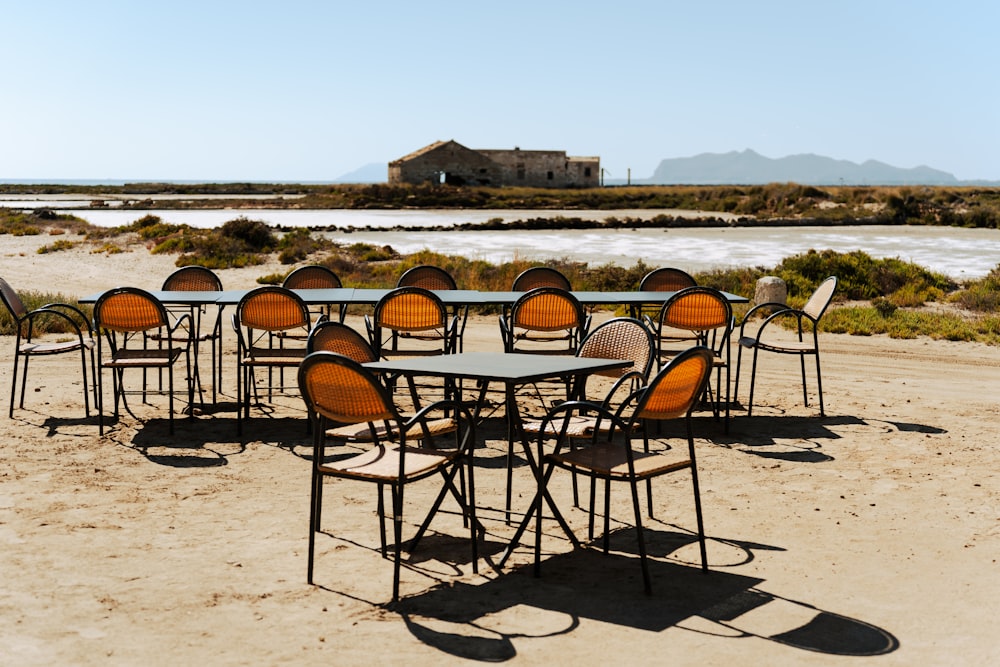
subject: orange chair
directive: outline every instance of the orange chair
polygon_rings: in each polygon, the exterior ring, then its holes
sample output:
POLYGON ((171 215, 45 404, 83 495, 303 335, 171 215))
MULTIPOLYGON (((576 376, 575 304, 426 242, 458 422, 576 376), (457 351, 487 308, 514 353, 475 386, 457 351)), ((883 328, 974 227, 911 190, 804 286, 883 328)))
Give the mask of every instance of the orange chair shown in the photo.
MULTIPOLYGON (((707 571, 707 557, 691 415, 693 406, 705 389, 713 367, 713 352, 705 347, 697 346, 680 353, 670 360, 646 386, 636 392, 614 412, 601 405, 583 401, 571 401, 556 407, 547 414, 540 430, 541 434, 560 432, 554 452, 541 457, 545 464, 541 486, 531 508, 541 514, 541 503, 548 498, 545 488, 555 468, 559 468, 605 481, 603 547, 606 554, 609 548, 610 482, 626 482, 630 488, 644 587, 647 594, 652 592, 638 492, 638 483, 681 470, 691 470, 699 546, 703 571, 707 571), (687 452, 672 447, 659 452, 650 452, 647 430, 641 427, 644 420, 661 420, 684 419, 686 427, 687 452), (612 427, 606 430, 595 431, 588 446, 568 450, 565 427, 577 413, 596 415, 612 427), (636 437, 642 437, 643 447, 639 450, 632 445, 636 437)), ((540 571, 541 521, 537 522, 535 550, 536 574, 540 571)), ((555 505, 549 501, 552 510, 563 526, 568 526, 555 505)), ((593 503, 590 509, 591 524, 594 516, 593 503)), ((577 539, 570 533, 574 545, 579 546, 577 539)), ((649 498, 649 511, 652 516, 652 502, 649 498)))
MULTIPOLYGON (((396 287, 415 286, 434 291, 458 290, 458 286, 452 275, 442 268, 430 265, 419 265, 409 269, 402 274, 398 280, 396 287)), ((462 307, 456 306, 452 313, 456 320, 456 342, 455 351, 463 351, 464 333, 468 317, 468 306, 462 307)))
POLYGON ((250 291, 240 300, 233 316, 233 326, 238 338, 237 363, 237 420, 238 432, 242 435, 242 420, 249 417, 251 390, 257 391, 255 369, 268 369, 268 387, 269 397, 274 389, 271 378, 273 369, 296 368, 306 354, 305 340, 311 327, 310 315, 307 306, 301 298, 289 289, 277 286, 263 286, 250 291), (295 347, 285 347, 285 341, 294 342, 299 339, 304 341, 295 347))
POLYGON ((413 551, 449 492, 458 503, 470 527, 473 572, 478 572, 478 551, 477 536, 482 527, 477 520, 472 457, 476 439, 474 420, 468 410, 456 401, 441 401, 427 406, 407 420, 401 417, 385 387, 356 361, 335 353, 320 351, 307 355, 299 369, 299 385, 311 419, 315 421, 310 509, 307 581, 313 583, 316 534, 322 530, 321 515, 324 478, 339 478, 376 484, 382 554, 386 555, 385 514, 382 489, 387 486, 391 489, 394 550, 392 601, 398 600, 401 564, 404 491, 407 485, 435 475, 441 475, 441 489, 408 547, 413 551), (370 427, 370 448, 349 458, 328 459, 325 450, 327 425, 331 422, 370 427), (428 433, 427 422, 437 414, 454 425, 446 438, 436 438, 428 433), (455 484, 456 471, 467 469, 466 496, 455 484), (419 445, 409 444, 417 438, 422 441, 419 445))
MULTIPOLYGON (((195 412, 191 409, 194 391, 191 357, 191 339, 186 334, 193 329, 189 312, 182 314, 171 325, 166 307, 151 294, 138 288, 120 287, 108 291, 101 295, 94 305, 94 330, 103 333, 109 348, 110 358, 103 360, 101 338, 97 338, 97 355, 101 369, 112 369, 115 418, 119 413, 119 400, 130 413, 126 399, 126 393, 140 393, 145 397, 148 391, 144 381, 142 390, 127 392, 124 387, 124 370, 133 368, 164 370, 168 373, 169 419, 170 434, 174 433, 174 366, 183 353, 186 360, 189 416, 193 418, 195 412), (162 344, 155 348, 148 348, 147 341, 151 333, 155 334, 162 344)), ((99 432, 104 430, 102 373, 98 373, 98 392, 99 432)))
POLYGON ((570 282, 564 274, 554 268, 541 266, 527 269, 517 276, 514 281, 512 287, 512 291, 528 291, 540 287, 554 287, 569 291, 572 289, 570 282))
POLYGON ((413 286, 395 288, 381 298, 376 305, 372 316, 365 316, 366 327, 372 349, 382 358, 394 356, 424 356, 453 353, 456 345, 456 320, 448 312, 441 299, 428 289, 413 286), (418 343, 410 346, 402 346, 404 340, 418 343))
POLYGON ((589 328, 590 316, 586 314, 582 305, 569 291, 555 287, 538 287, 527 292, 517 299, 508 312, 500 317, 500 329, 505 351, 541 354, 574 354, 589 328), (559 343, 555 348, 552 343, 559 343))
MULTIPOLYGON (((193 357, 194 369, 194 380, 199 393, 202 393, 199 360, 201 343, 210 343, 212 356, 212 401, 214 405, 217 401, 217 393, 221 390, 222 374, 222 312, 219 308, 210 332, 203 332, 202 323, 205 307, 190 307, 192 322, 192 330, 186 334, 179 332, 174 342, 183 342, 183 337, 190 337, 194 347, 193 357)), ((205 267, 190 265, 176 270, 165 279, 161 289, 165 291, 223 291, 222 281, 217 274, 205 267)), ((168 307, 168 311, 182 312, 181 309, 168 307)))
MULTIPOLYGON (((293 290, 304 289, 319 289, 342 288, 342 283, 338 276, 330 269, 321 265, 306 265, 296 269, 286 276, 282 283, 282 287, 293 290)), ((346 314, 346 304, 338 304, 338 321, 344 321, 346 314)), ((325 315, 328 320, 332 314, 332 304, 327 304, 325 310, 317 311, 317 315, 325 315)))

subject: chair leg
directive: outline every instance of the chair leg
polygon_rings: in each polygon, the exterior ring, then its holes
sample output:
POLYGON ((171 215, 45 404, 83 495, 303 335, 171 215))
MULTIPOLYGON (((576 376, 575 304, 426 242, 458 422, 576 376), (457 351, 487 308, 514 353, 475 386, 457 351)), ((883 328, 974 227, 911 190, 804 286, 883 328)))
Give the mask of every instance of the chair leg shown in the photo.
POLYGON ((384 490, 384 484, 379 483, 377 486, 378 499, 377 497, 377 513, 379 520, 380 542, 380 549, 381 555, 384 559, 387 554, 387 545, 385 521, 384 490))
POLYGON ((103 435, 104 431, 103 404, 103 368, 100 368, 96 379, 97 385, 97 404, 99 427, 99 435, 103 435))
POLYGON ((168 368, 168 387, 169 395, 168 402, 169 408, 168 412, 169 434, 174 435, 174 380, 173 363, 168 368))
POLYGON ((806 378, 805 363, 805 355, 801 354, 799 355, 800 361, 803 395, 804 399, 804 405, 808 408, 808 399, 806 378))
POLYGON ((825 417, 823 398, 819 351, 817 346, 815 357, 816 357, 817 380, 820 411, 820 415, 825 417))
POLYGON ((737 362, 732 397, 734 401, 738 401, 738 393, 740 377, 741 361, 742 359, 743 345, 738 344, 737 353, 737 362))
POLYGON ((646 549, 639 502, 637 481, 633 478, 630 481, 635 524, 637 533, 637 539, 644 585, 644 592, 648 595, 652 593, 650 574, 647 559, 646 549))
POLYGON ((748 417, 752 415, 753 398, 755 386, 755 378, 757 362, 758 352, 757 348, 754 348, 754 351, 752 363, 750 387, 747 409, 747 415, 748 417))
POLYGON ((319 529, 322 488, 323 478, 314 470, 312 476, 309 528, 308 553, 307 568, 307 584, 313 584, 314 559, 316 534, 319 529))
POLYGON ((89 391, 87 379, 87 349, 84 345, 81 349, 81 363, 83 387, 83 391, 85 402, 85 415, 88 419, 90 415, 89 408, 89 391))
POLYGON ((592 473, 588 476, 590 480, 589 505, 588 536, 588 541, 594 541, 595 508, 596 486, 596 478, 592 473))
POLYGON ((611 485, 610 478, 605 478, 604 481, 605 486, 604 491, 604 525, 603 550, 606 555, 609 551, 609 542, 610 538, 609 534, 610 530, 610 493, 611 485))
POLYGON ((402 534, 402 518, 404 485, 398 485, 392 484, 393 495, 393 519, 395 546, 395 553, 393 571, 393 584, 392 601, 395 602, 399 599, 399 586, 401 566, 402 534))
POLYGON ((24 362, 22 370, 20 400, 19 407, 23 410, 26 387, 26 383, 28 371, 28 367, 30 359, 30 355, 26 355, 24 358, 24 362))
POLYGON ((506 525, 510 525, 512 498, 513 464, 514 456, 514 442, 510 433, 508 439, 508 447, 506 459, 507 468, 506 473, 505 519, 506 525))
POLYGON ((700 552, 702 563, 702 572, 708 572, 706 544, 702 510, 700 498, 700 490, 697 469, 694 440, 690 416, 689 414, 687 420, 687 434, 689 451, 691 464, 690 467, 691 472, 697 523, 700 552))
MULTIPOLYGON (((15 355, 12 379, 11 393, 9 411, 9 418, 13 418, 14 407, 17 385, 17 373, 20 354, 16 349, 15 351, 15 355)), ((18 347, 20 346, 18 339, 18 347)))

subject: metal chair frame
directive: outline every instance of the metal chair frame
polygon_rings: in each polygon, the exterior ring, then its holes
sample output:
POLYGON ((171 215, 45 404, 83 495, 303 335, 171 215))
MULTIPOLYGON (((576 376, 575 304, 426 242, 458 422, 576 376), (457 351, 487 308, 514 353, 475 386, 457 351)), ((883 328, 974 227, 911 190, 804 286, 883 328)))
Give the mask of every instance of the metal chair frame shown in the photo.
MULTIPOLYGON (((401 275, 397 282, 396 287, 418 286, 430 290, 457 290, 458 286, 453 276, 444 269, 433 265, 419 265, 410 268, 401 275)), ((456 319, 456 340, 455 351, 461 352, 464 347, 464 333, 468 317, 469 305, 455 307, 452 314, 456 319)))
MULTIPOLYGON (((211 342, 212 366, 212 404, 217 404, 217 398, 222 386, 222 311, 219 307, 210 333, 202 333, 202 317, 206 314, 207 305, 189 307, 192 320, 192 331, 187 334, 191 337, 194 347, 194 380, 200 396, 202 392, 199 360, 200 356, 200 343, 211 342)), ((166 278, 162 286, 162 291, 223 291, 223 285, 217 274, 205 267, 193 265, 177 269, 166 278)), ((179 307, 167 306, 168 312, 185 312, 179 307)))
MULTIPOLYGON (((171 325, 166 307, 148 291, 132 287, 120 287, 104 292, 94 305, 94 331, 103 333, 111 354, 107 360, 103 360, 101 336, 97 341, 97 356, 100 369, 111 369, 115 419, 119 414, 119 400, 126 411, 135 416, 128 405, 126 395, 130 393, 142 395, 144 401, 149 391, 144 378, 141 390, 127 391, 124 386, 124 370, 136 368, 166 370, 168 375, 169 418, 169 433, 174 434, 174 365, 183 352, 186 361, 189 417, 193 418, 194 379, 192 374, 191 339, 185 333, 192 331, 191 314, 186 312, 177 317, 171 325), (148 348, 149 333, 155 333, 161 342, 157 348, 148 348), (135 347, 141 339, 143 348, 135 347)), ((98 397, 99 432, 104 435, 103 372, 98 372, 98 397)))
MULTIPOLYGON (((702 571, 708 571, 707 553, 691 415, 695 403, 710 379, 714 353, 703 346, 696 346, 680 353, 661 369, 648 385, 631 394, 614 412, 601 404, 584 401, 571 401, 555 407, 544 418, 538 443, 539 459, 545 463, 538 492, 528 514, 536 510, 535 573, 540 574, 541 542, 541 502, 547 501, 555 516, 575 546, 581 546, 546 490, 554 468, 559 468, 590 476, 592 480, 589 519, 593 531, 595 497, 593 480, 600 479, 605 481, 603 552, 609 551, 610 491, 611 482, 627 482, 630 488, 645 593, 651 593, 651 585, 637 483, 647 481, 647 511, 652 518, 651 482, 653 478, 685 469, 691 472, 702 571), (684 419, 688 450, 686 459, 650 451, 648 433, 641 425, 648 420, 664 421, 671 419, 684 419), (574 414, 591 414, 608 425, 595 431, 588 446, 563 453, 566 428, 574 414), (542 456, 542 447, 546 434, 553 431, 559 433, 553 453, 542 456), (641 451, 636 451, 631 442, 641 436, 643 444, 641 451)), ((512 543, 516 543, 526 526, 524 521, 512 543)))
POLYGON ((0 278, 0 297, 12 318, 16 334, 9 417, 13 418, 15 399, 17 392, 19 361, 24 358, 22 371, 19 407, 23 409, 29 362, 33 356, 49 356, 80 351, 81 365, 86 418, 90 416, 90 405, 88 381, 88 356, 96 406, 97 399, 96 366, 94 350, 96 343, 93 331, 86 315, 78 308, 70 304, 54 302, 29 311, 15 290, 4 280, 0 278), (37 342, 35 335, 35 322, 44 318, 53 318, 64 321, 74 334, 74 338, 68 341, 52 342, 37 342))
MULTIPOLYGON (((308 308, 303 299, 289 289, 278 286, 263 286, 250 291, 240 300, 233 316, 233 327, 237 335, 238 344, 237 359, 237 423, 238 433, 242 434, 243 419, 249 419, 251 388, 256 396, 258 391, 255 372, 257 368, 268 368, 268 397, 273 397, 273 369, 296 368, 306 355, 306 346, 286 348, 284 342, 293 337, 282 335, 291 333, 304 340, 308 335, 312 324, 308 308)), ((284 391, 283 373, 278 390, 284 391)))
POLYGON ((716 419, 721 415, 721 402, 725 401, 724 429, 728 432, 731 409, 731 349, 730 342, 735 323, 731 305, 726 297, 718 290, 705 286, 692 286, 676 292, 664 302, 655 322, 646 320, 652 331, 657 344, 657 364, 661 369, 665 362, 677 354, 677 350, 667 349, 663 343, 674 340, 663 332, 675 331, 688 332, 694 337, 691 343, 705 346, 713 351, 716 377, 715 397, 712 401, 711 382, 706 386, 716 419), (722 391, 722 373, 725 369, 725 392, 722 391))
POLYGON ((526 292, 516 300, 507 313, 501 315, 499 320, 502 340, 506 352, 519 352, 539 354, 575 354, 581 342, 588 332, 591 319, 575 296, 560 287, 539 287, 526 292), (551 343, 565 341, 567 346, 560 348, 532 349, 518 348, 518 342, 551 343))
MULTIPOLYGON (((322 265, 307 265, 296 268, 284 278, 281 286, 290 289, 326 289, 343 287, 341 279, 330 269, 322 265)), ((325 314, 327 320, 332 317, 332 309, 331 304, 326 304, 325 310, 312 311, 319 317, 325 314)), ((346 317, 347 307, 342 302, 338 307, 338 318, 342 323, 346 317)))
POLYGON ((827 310, 837 286, 837 278, 831 275, 819 285, 802 309, 795 309, 780 303, 767 303, 755 305, 747 313, 741 325, 738 340, 738 355, 734 397, 738 391, 742 353, 744 348, 753 350, 750 390, 746 415, 752 415, 758 352, 762 350, 782 354, 798 355, 800 360, 804 405, 809 406, 805 365, 805 356, 815 356, 818 397, 821 416, 825 416, 823 397, 818 332, 820 320, 827 310), (787 318, 795 319, 798 343, 788 343, 768 340, 764 336, 773 324, 787 318), (747 335, 746 328, 754 315, 763 311, 772 311, 761 323, 753 335, 747 335), (805 322, 810 324, 812 342, 805 341, 805 322))
POLYGON ((474 418, 459 401, 439 401, 425 407, 407 420, 399 414, 387 390, 372 373, 350 358, 332 352, 318 351, 308 355, 298 369, 299 385, 311 419, 315 421, 310 510, 307 582, 313 584, 316 533, 321 532, 323 482, 326 477, 349 479, 376 484, 382 556, 387 552, 383 490, 387 485, 391 492, 394 547, 392 601, 398 601, 403 542, 402 533, 405 486, 440 473, 442 479, 441 489, 407 549, 414 550, 449 492, 458 503, 470 529, 473 573, 478 573, 478 535, 483 528, 476 517, 473 452, 476 440, 474 418), (330 421, 342 424, 367 424, 371 434, 371 450, 345 460, 328 461, 325 451, 325 432, 330 421), (434 442, 426 427, 429 415, 446 414, 460 426, 448 432, 450 448, 434 442), (463 483, 464 493, 454 484, 457 471, 467 473, 468 483, 463 483), (423 443, 415 446, 407 443, 418 434, 423 443))

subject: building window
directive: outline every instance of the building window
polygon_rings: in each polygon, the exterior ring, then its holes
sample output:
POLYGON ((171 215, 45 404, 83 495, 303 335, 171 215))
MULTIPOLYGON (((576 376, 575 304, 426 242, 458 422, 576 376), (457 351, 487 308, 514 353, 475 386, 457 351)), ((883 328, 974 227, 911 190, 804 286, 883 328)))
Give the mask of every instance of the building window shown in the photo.
POLYGON ((547 180, 551 180, 550 181, 554 179, 554 172, 550 171, 549 171, 547 173, 547 180))
POLYGON ((518 180, 524 180, 525 178, 525 170, 522 166, 517 169, 517 174, 516 176, 518 180))
POLYGON ((591 168, 589 167, 585 167, 584 172, 584 176, 587 178, 591 177, 591 168))

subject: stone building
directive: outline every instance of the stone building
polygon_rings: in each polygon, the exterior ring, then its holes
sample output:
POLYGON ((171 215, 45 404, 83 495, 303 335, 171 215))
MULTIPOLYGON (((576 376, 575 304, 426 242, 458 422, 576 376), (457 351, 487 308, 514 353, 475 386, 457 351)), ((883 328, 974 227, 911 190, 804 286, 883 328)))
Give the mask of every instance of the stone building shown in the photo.
POLYGON ((553 188, 583 188, 600 186, 600 157, 568 157, 564 151, 512 150, 489 149, 473 150, 451 140, 436 142, 388 164, 388 179, 390 184, 435 182, 457 185, 513 186, 553 188))

